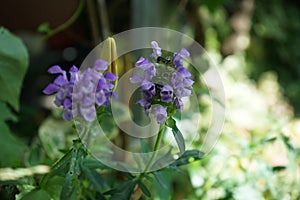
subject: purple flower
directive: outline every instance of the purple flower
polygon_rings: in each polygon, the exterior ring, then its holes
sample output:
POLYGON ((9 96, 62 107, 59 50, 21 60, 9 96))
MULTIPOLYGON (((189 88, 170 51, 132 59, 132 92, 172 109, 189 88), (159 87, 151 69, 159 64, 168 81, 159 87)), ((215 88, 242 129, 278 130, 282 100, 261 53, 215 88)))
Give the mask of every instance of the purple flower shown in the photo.
POLYGON ((50 95, 58 91, 59 87, 55 84, 51 83, 43 90, 43 94, 44 92, 45 94, 50 95))
POLYGON ((82 104, 80 107, 80 112, 86 120, 91 122, 92 121, 96 118, 96 110, 94 105, 88 106, 89 107, 84 107, 82 104))
POLYGON ((68 109, 64 108, 62 114, 63 119, 66 121, 71 121, 73 116, 72 114, 72 110, 70 109, 68 109))
POLYGON ((143 98, 141 99, 136 103, 139 103, 144 109, 147 116, 148 116, 151 111, 151 103, 146 100, 148 99, 143 98))
POLYGON ((176 97, 180 99, 181 98, 186 96, 190 96, 191 94, 191 90, 187 88, 191 87, 194 81, 193 81, 187 77, 185 77, 182 73, 178 72, 174 72, 171 79, 171 84, 174 89, 174 93, 176 97))
POLYGON ((149 94, 150 97, 148 98, 152 98, 152 95, 153 97, 156 93, 155 86, 155 84, 153 84, 153 83, 146 80, 144 80, 141 85, 142 90, 148 94, 149 94))
POLYGON ((172 102, 173 98, 173 88, 169 85, 164 85, 166 86, 162 86, 164 87, 162 88, 160 93, 161 99, 162 102, 166 102, 167 103, 172 102))
POLYGON ((69 80, 66 73, 66 72, 57 65, 49 68, 48 72, 52 74, 61 74, 51 83, 42 91, 48 95, 56 93, 55 101, 54 102, 57 107, 63 106, 63 111, 62 116, 64 120, 69 121, 74 117, 80 114, 88 121, 93 121, 96 117, 96 106, 105 106, 109 105, 111 96, 117 97, 112 90, 114 86, 111 82, 116 80, 117 76, 110 72, 106 72, 103 76, 102 70, 106 70, 108 67, 108 62, 101 60, 97 60, 93 68, 88 68, 84 73, 80 72, 76 66, 72 66, 69 71, 70 76, 69 80))
POLYGON ((189 71, 185 68, 183 66, 179 66, 177 69, 178 73, 182 75, 184 77, 190 77, 191 75, 189 71))
POLYGON ((187 57, 191 56, 190 55, 188 51, 184 48, 182 48, 178 53, 174 53, 173 64, 174 64, 176 68, 182 66, 183 68, 183 65, 182 58, 187 57))
POLYGON ((78 72, 78 68, 77 67, 73 65, 70 69, 69 71, 70 75, 70 83, 72 83, 73 84, 77 79, 78 81, 78 75, 79 77, 78 72))
POLYGON ((182 103, 181 99, 175 98, 174 102, 177 109, 181 112, 182 112, 183 108, 183 101, 182 103))
POLYGON ((107 62, 103 60, 99 59, 97 60, 96 60, 94 65, 94 69, 98 71, 103 71, 107 69, 108 67, 108 62, 107 62))
POLYGON ((148 60, 143 57, 140 57, 138 61, 136 62, 135 66, 144 70, 148 68, 154 64, 152 63, 148 60))
POLYGON ((106 74, 104 76, 106 80, 111 81, 115 81, 117 78, 117 76, 111 72, 106 72, 106 74))
POLYGON ((155 65, 148 60, 142 57, 136 62, 136 67, 137 67, 143 70, 143 75, 144 75, 143 79, 150 81, 155 75, 156 77, 156 70, 155 65))
POLYGON ((136 74, 130 78, 130 82, 133 83, 140 83, 144 80, 143 79, 140 75, 136 74))
POLYGON ((154 115, 158 123, 160 124, 164 123, 167 119, 167 108, 164 107, 160 105, 154 109, 155 111, 154 110, 154 115))
POLYGON ((144 80, 151 81, 151 80, 155 75, 156 77, 156 70, 155 65, 148 60, 142 57, 136 62, 135 66, 140 69, 142 70, 143 77, 138 74, 136 74, 130 78, 131 83, 142 83, 144 80))
POLYGON ((151 44, 153 51, 153 52, 150 56, 156 59, 162 55, 161 48, 157 45, 159 44, 155 41, 152 41, 151 44))
POLYGON ((48 69, 48 72, 51 74, 59 74, 60 73, 64 75, 65 76, 66 76, 66 72, 63 70, 62 70, 60 66, 56 65, 53 66, 48 69))
POLYGON ((191 90, 183 87, 178 87, 180 88, 176 88, 174 92, 177 98, 179 98, 179 99, 183 97, 190 96, 191 94, 191 90))
POLYGON ((182 48, 178 53, 174 53, 174 56, 172 60, 173 65, 168 62, 160 62, 161 59, 166 60, 162 55, 161 49, 158 45, 154 40, 151 44, 153 49, 153 53, 149 56, 156 59, 156 64, 151 62, 145 58, 141 57, 135 64, 136 68, 140 69, 142 73, 140 74, 134 74, 130 79, 131 83, 139 84, 143 97, 137 103, 143 107, 147 116, 151 111, 152 105, 157 105, 154 110, 154 115, 158 123, 164 123, 168 117, 167 110, 173 111, 175 108, 181 112, 183 109, 183 104, 181 98, 191 95, 191 87, 194 82, 190 78, 191 74, 183 65, 182 58, 187 57, 190 55, 186 49, 182 48))

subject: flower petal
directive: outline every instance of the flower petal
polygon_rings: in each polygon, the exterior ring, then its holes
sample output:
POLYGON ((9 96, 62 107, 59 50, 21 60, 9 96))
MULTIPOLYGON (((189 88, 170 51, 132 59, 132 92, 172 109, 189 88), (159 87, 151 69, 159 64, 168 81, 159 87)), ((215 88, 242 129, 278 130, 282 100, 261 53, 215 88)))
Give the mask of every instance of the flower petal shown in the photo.
POLYGON ((43 91, 43 93, 49 95, 54 93, 58 91, 58 86, 52 83, 50 83, 43 91))
POLYGON ((151 111, 151 103, 146 100, 148 99, 143 98, 138 101, 136 102, 139 104, 143 107, 146 115, 148 116, 151 111))
POLYGON ((72 117, 72 110, 70 109, 63 109, 62 116, 65 121, 71 121, 72 117))
POLYGON ((174 102, 175 104, 177 109, 181 112, 182 112, 183 108, 183 103, 180 99, 176 98, 174 102))
POLYGON ((106 99, 105 92, 104 94, 103 90, 100 91, 95 94, 96 98, 96 104, 99 106, 103 105, 105 103, 106 99))
POLYGON ((78 68, 74 65, 70 68, 69 72, 71 72, 69 73, 73 72, 71 73, 78 72, 78 68))
POLYGON ((118 78, 117 77, 114 73, 110 72, 106 72, 104 76, 106 80, 110 81, 114 81, 118 78))
POLYGON ((96 118, 96 111, 95 106, 85 107, 80 106, 80 112, 83 117, 88 121, 91 122, 96 118))
POLYGON ((57 77, 54 81, 55 84, 59 86, 62 86, 68 83, 68 80, 62 75, 61 75, 57 77))
POLYGON ((186 77, 190 77, 191 75, 189 71, 184 67, 181 66, 177 68, 178 74, 179 72, 182 76, 186 77))
POLYGON ((56 65, 53 66, 48 69, 48 73, 52 74, 56 74, 65 72, 66 71, 62 70, 60 66, 56 65))
POLYGON ((130 78, 130 82, 133 83, 141 83, 143 81, 142 77, 141 77, 137 74, 136 74, 130 78))
POLYGON ((190 53, 184 48, 182 48, 179 52, 178 54, 182 57, 189 57, 190 55, 190 53))
POLYGON ((68 98, 66 98, 63 103, 63 106, 66 108, 71 108, 72 104, 71 100, 68 98))
POLYGON ((142 57, 140 57, 140 59, 136 62, 135 66, 144 70, 148 69, 150 67, 155 65, 149 61, 149 60, 142 57))
POLYGON ((84 106, 85 107, 93 105, 95 101, 93 97, 89 95, 90 96, 84 96, 81 103, 83 107, 84 106))
POLYGON ((108 62, 104 61, 105 60, 98 59, 97 61, 96 59, 94 66, 95 70, 99 70, 102 71, 107 69, 108 67, 108 62))
POLYGON ((151 44, 153 51, 153 52, 150 56, 156 59, 162 55, 161 49, 156 41, 152 41, 151 44))
POLYGON ((164 123, 167 119, 167 109, 160 105, 159 106, 155 108, 154 115, 158 123, 160 124, 164 123))

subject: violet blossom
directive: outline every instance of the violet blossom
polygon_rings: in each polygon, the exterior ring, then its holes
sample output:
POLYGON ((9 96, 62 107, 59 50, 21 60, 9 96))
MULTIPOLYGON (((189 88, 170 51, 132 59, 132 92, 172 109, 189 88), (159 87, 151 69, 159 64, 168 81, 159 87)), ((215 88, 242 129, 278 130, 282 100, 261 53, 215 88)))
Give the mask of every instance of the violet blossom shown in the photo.
POLYGON ((181 112, 183 109, 182 97, 187 97, 191 95, 191 87, 194 82, 190 79, 191 75, 189 71, 184 67, 183 63, 182 58, 187 57, 190 55, 186 49, 182 48, 178 53, 174 53, 172 60, 168 60, 162 57, 162 52, 156 41, 152 41, 151 44, 153 51, 150 57, 155 59, 155 62, 151 62, 151 61, 147 59, 142 57, 137 61, 135 65, 141 72, 140 74, 136 73, 130 78, 131 83, 139 84, 143 95, 143 98, 136 102, 141 105, 144 109, 146 116, 150 114, 152 110, 152 106, 156 104, 159 105, 154 108, 154 116, 157 122, 161 124, 165 122, 172 113, 168 113, 167 111, 177 110, 181 112), (161 64, 160 60, 166 60, 169 62, 161 62, 164 64, 161 64))
POLYGON ((92 68, 88 68, 85 72, 80 72, 76 66, 72 66, 69 71, 69 78, 67 75, 66 71, 62 70, 60 66, 56 65, 49 68, 48 72, 51 74, 61 74, 53 81, 55 82, 49 84, 43 91, 46 95, 56 94, 54 102, 57 107, 63 106, 62 116, 64 120, 69 121, 80 114, 88 121, 93 121, 96 117, 96 108, 103 106, 108 106, 110 103, 110 96, 116 97, 116 94, 112 91, 115 86, 111 83, 117 79, 117 76, 111 72, 107 72, 103 74, 103 70, 107 70, 108 66, 107 62, 103 60, 97 60, 92 68))

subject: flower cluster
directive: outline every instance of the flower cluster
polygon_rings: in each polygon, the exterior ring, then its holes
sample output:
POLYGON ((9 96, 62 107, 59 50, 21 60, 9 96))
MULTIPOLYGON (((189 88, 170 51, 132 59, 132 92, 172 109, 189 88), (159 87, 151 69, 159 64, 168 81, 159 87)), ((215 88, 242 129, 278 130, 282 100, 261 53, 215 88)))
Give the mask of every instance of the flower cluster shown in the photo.
POLYGON ((190 78, 191 74, 183 65, 182 58, 189 56, 189 52, 186 49, 182 48, 178 53, 174 53, 173 58, 169 60, 163 57, 161 49, 155 41, 151 41, 151 45, 153 49, 153 52, 150 57, 154 59, 154 62, 142 57, 135 64, 136 68, 141 69, 142 73, 140 74, 135 74, 130 78, 130 82, 139 84, 143 94, 143 98, 137 102, 144 108, 146 115, 149 115, 152 109, 152 105, 156 105, 154 109, 154 115, 158 123, 163 123, 167 120, 168 116, 176 110, 182 111, 183 105, 181 98, 183 97, 190 96, 191 92, 190 88, 194 82, 190 78))
POLYGON ((97 60, 95 63, 93 68, 88 68, 84 73, 80 72, 76 66, 72 66, 69 71, 69 78, 67 75, 66 71, 62 70, 60 66, 56 65, 49 68, 48 71, 51 74, 59 74, 59 76, 42 91, 46 94, 49 95, 56 93, 54 104, 58 107, 63 106, 63 111, 62 116, 64 120, 69 121, 80 113, 87 121, 93 121, 96 117, 96 110, 95 103, 98 107, 103 105, 108 106, 110 102, 110 96, 116 97, 116 94, 112 90, 115 86, 111 83, 117 79, 117 76, 111 72, 101 73, 108 69, 108 62, 101 60, 97 60))

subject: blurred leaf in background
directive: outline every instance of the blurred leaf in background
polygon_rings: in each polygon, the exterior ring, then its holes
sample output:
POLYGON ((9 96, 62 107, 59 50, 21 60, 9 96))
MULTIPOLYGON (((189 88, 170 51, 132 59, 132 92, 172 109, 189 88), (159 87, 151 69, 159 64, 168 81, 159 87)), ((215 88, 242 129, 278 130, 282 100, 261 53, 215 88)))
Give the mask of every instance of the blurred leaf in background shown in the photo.
POLYGON ((1 112, 0 117, 0 145, 2 150, 0 160, 0 167, 11 166, 20 166, 22 163, 22 159, 24 152, 26 148, 25 144, 18 138, 13 135, 10 130, 6 122, 9 120, 18 121, 14 114, 14 112, 19 111, 20 107, 19 103, 19 99, 22 85, 25 74, 28 67, 29 61, 27 50, 22 41, 16 36, 11 33, 6 29, 2 27, 0 27, 0 96, 0 108, 1 112))

